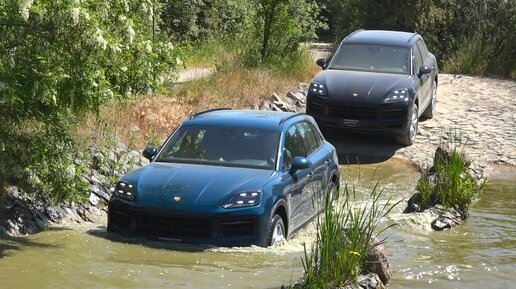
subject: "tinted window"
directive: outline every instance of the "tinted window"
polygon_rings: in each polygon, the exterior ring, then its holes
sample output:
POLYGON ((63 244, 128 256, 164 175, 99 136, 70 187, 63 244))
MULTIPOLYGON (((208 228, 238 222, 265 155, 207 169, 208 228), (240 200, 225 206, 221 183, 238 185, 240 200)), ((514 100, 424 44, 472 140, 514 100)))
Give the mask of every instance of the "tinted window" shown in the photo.
POLYGON ((357 70, 364 71, 393 73, 408 74, 410 69, 409 65, 410 61, 409 54, 409 49, 401 47, 386 46, 380 45, 352 44, 343 44, 339 48, 328 67, 330 69, 357 70))
POLYGON ((423 58, 424 61, 428 55, 428 51, 426 46, 424 42, 425 41, 419 40, 417 43, 418 46, 422 54, 423 58))
POLYGON ((318 130, 310 123, 311 124, 309 124, 313 132, 317 143, 317 147, 319 147, 320 146, 322 142, 322 138, 318 130))
POLYGON ((419 70, 419 69, 423 64, 423 59, 421 54, 417 45, 415 45, 413 49, 414 59, 414 69, 416 74, 419 70))
POLYGON ((298 132, 296 126, 291 126, 286 133, 285 142, 284 159, 283 163, 284 169, 290 169, 292 163, 292 159, 296 156, 306 157, 306 154, 301 137, 298 132))
POLYGON ((302 122, 298 124, 297 125, 298 129, 303 140, 307 154, 308 155, 309 155, 315 151, 319 146, 313 130, 312 129, 311 125, 306 122, 302 122))
POLYGON ((247 128, 231 127, 203 126, 182 126, 174 135, 155 160, 159 162, 191 163, 241 167, 273 169, 275 165, 280 133, 247 128))

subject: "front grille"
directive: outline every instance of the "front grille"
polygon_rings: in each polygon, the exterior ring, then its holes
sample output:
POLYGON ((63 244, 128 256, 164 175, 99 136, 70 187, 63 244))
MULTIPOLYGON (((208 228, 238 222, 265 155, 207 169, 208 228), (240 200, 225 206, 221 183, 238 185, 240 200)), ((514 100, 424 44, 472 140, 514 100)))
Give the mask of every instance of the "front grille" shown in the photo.
POLYGON ((237 220, 229 222, 221 223, 221 233, 223 237, 229 237, 242 236, 253 235, 255 230, 255 223, 253 219, 240 219, 242 220, 237 220))
POLYGON ((329 114, 333 116, 345 119, 362 120, 373 121, 379 119, 378 109, 373 107, 364 107, 349 105, 337 105, 333 104, 329 110, 329 114))
POLYGON ((136 232, 150 235, 154 235, 162 237, 173 237, 177 238, 186 237, 190 237, 194 238, 197 237, 212 237, 212 222, 208 219, 187 217, 167 216, 144 214, 137 214, 135 217, 136 232))
POLYGON ((407 121, 407 108, 399 107, 392 107, 379 104, 377 106, 373 105, 352 103, 331 103, 322 99, 314 98, 310 98, 308 106, 308 114, 324 117, 325 116, 332 117, 343 120, 355 120, 365 124, 383 126, 391 128, 400 127, 407 121))
POLYGON ((146 212, 133 211, 122 206, 110 206, 109 211, 109 225, 113 230, 140 235, 158 237, 183 239, 187 240, 195 238, 216 238, 253 236, 258 232, 257 227, 258 223, 256 217, 246 217, 220 218, 200 217, 184 215, 164 215, 146 212))

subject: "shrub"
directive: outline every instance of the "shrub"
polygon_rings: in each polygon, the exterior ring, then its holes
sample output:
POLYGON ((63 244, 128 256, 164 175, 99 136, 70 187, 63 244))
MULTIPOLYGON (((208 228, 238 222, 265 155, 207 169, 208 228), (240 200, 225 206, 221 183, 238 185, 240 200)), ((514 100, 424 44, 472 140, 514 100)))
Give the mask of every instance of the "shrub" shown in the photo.
POLYGON ((317 219, 317 236, 310 253, 305 247, 305 255, 303 262, 305 272, 302 283, 296 284, 293 288, 336 288, 356 282, 358 276, 362 270, 368 251, 376 246, 382 244, 385 240, 375 243, 371 242, 372 238, 383 232, 393 225, 388 226, 378 231, 380 222, 398 203, 390 205, 390 198, 385 203, 380 200, 382 192, 378 190, 376 184, 366 205, 357 208, 352 202, 355 195, 355 188, 350 189, 346 184, 343 191, 344 195, 343 205, 339 206, 333 206, 340 201, 340 192, 336 191, 332 194, 327 194, 323 216, 317 219))
POLYGON ((171 43, 163 38, 156 27, 159 22, 153 3, 146 0, 111 1, 107 0, 77 1, 0 1, 0 106, 0 146, 6 148, 0 159, 0 181, 8 179, 17 182, 25 182, 26 172, 38 177, 41 182, 33 182, 33 192, 41 194, 45 191, 59 199, 75 194, 74 188, 81 190, 76 178, 65 178, 66 171, 71 172, 72 159, 77 155, 69 130, 83 113, 91 111, 98 112, 101 105, 111 100, 125 99, 153 91, 160 85, 163 76, 177 65, 176 53, 171 43))

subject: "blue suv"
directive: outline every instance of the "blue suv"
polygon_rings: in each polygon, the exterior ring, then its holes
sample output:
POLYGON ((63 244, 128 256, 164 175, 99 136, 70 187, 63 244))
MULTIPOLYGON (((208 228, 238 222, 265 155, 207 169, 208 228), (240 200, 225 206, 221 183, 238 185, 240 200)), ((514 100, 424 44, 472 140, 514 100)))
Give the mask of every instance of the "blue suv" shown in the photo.
POLYGON ((325 140, 313 118, 304 114, 264 111, 216 109, 198 113, 175 130, 160 149, 152 147, 146 148, 143 153, 151 161, 148 165, 127 174, 117 183, 108 207, 108 231, 151 238, 181 242, 227 246, 253 245, 273 246, 286 239, 311 220, 321 211, 325 194, 339 187, 339 171, 337 155, 334 147, 325 140))

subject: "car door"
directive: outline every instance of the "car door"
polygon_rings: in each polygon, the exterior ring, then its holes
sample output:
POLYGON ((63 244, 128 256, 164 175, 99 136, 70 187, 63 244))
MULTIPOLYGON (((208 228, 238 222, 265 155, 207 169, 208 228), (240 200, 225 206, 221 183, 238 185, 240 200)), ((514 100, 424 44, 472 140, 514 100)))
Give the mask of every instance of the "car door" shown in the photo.
POLYGON ((283 153, 283 177, 284 181, 290 183, 285 189, 285 194, 288 200, 289 220, 289 231, 293 231, 303 224, 303 193, 310 180, 312 173, 312 168, 301 169, 297 170, 292 170, 292 159, 297 156, 305 157, 307 156, 303 141, 295 123, 289 127, 285 134, 283 153))
POLYGON ((415 57, 416 66, 416 74, 418 78, 420 83, 420 87, 418 92, 419 102, 419 113, 420 115, 427 106, 431 100, 431 95, 430 97, 431 90, 432 80, 431 82, 430 74, 426 74, 420 75, 419 70, 421 66, 426 65, 425 62, 427 59, 428 53, 425 54, 426 51, 421 51, 421 40, 417 40, 413 48, 413 52, 415 57))
POLYGON ((297 127, 303 141, 307 156, 307 158, 312 164, 308 182, 303 191, 302 202, 301 207, 304 212, 301 223, 304 223, 308 221, 318 213, 322 209, 323 199, 323 190, 325 187, 328 179, 327 172, 327 152, 322 149, 322 143, 317 131, 308 121, 302 121, 297 124, 297 127))

